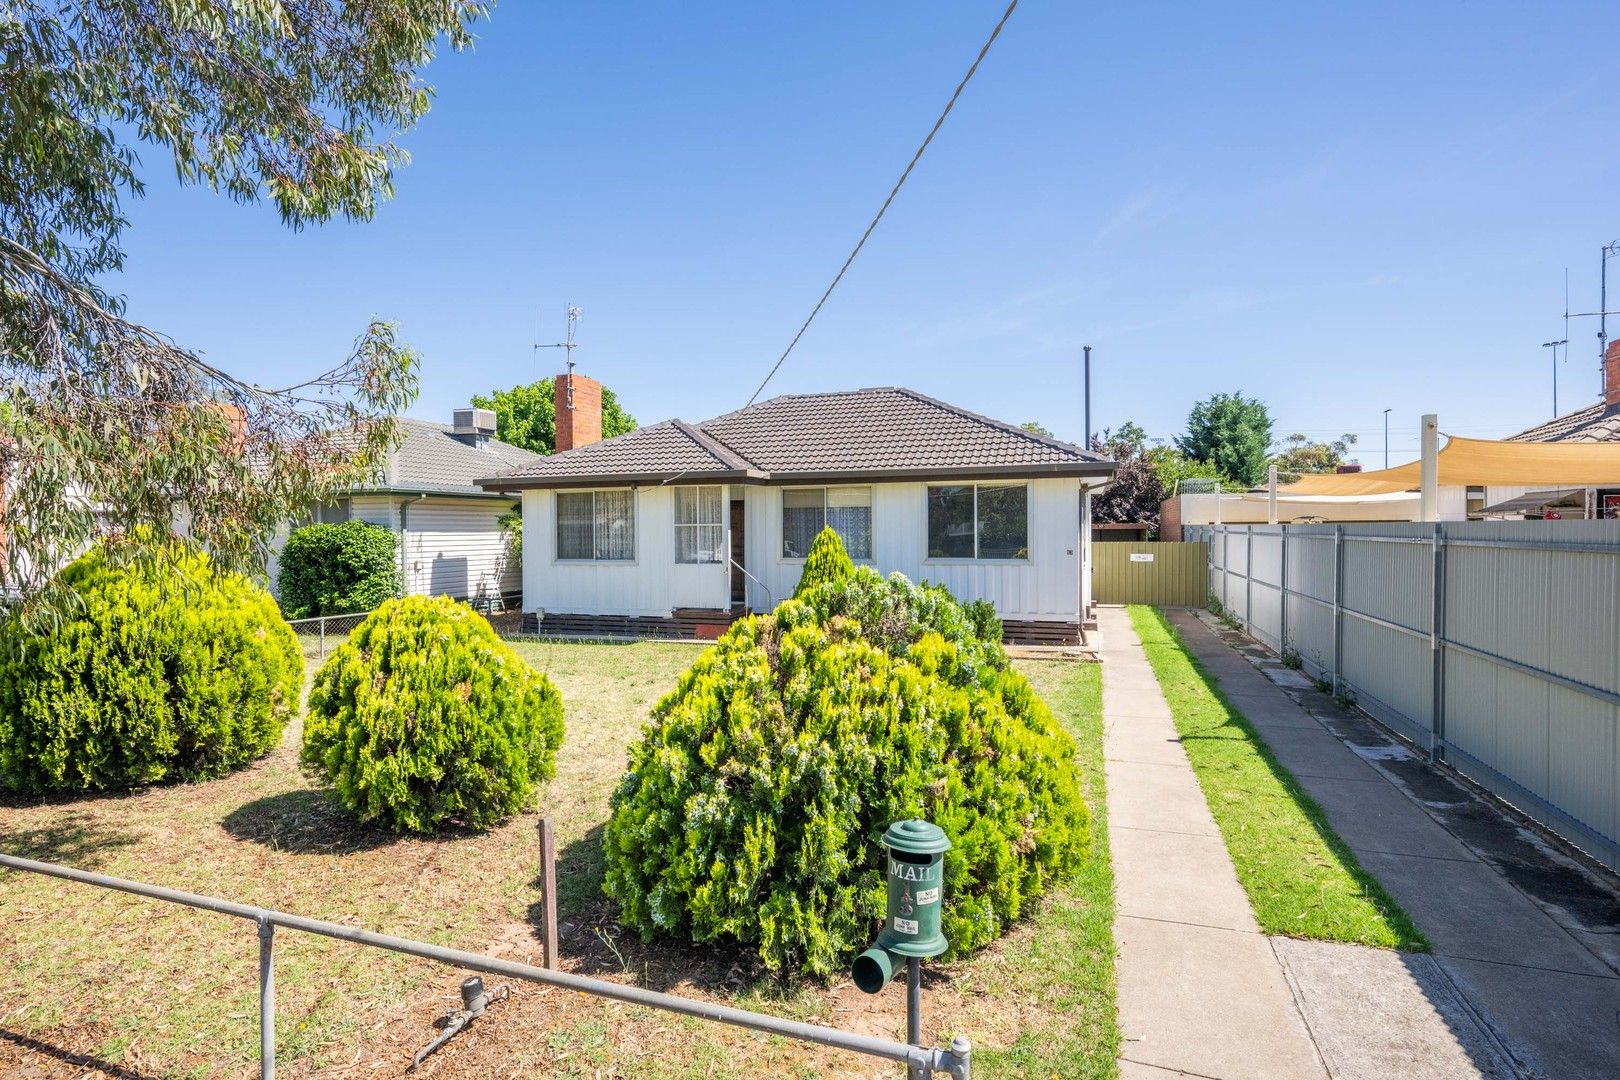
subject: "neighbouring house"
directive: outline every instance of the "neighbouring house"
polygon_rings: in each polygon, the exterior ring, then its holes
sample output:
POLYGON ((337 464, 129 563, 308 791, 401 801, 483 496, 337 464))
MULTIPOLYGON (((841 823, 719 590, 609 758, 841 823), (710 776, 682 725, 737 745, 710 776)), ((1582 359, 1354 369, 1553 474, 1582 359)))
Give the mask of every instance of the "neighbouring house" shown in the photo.
MULTIPOLYGON (((511 537, 499 519, 519 503, 514 491, 479 483, 482 478, 545 461, 544 456, 495 439, 496 417, 492 410, 470 408, 454 410, 452 424, 397 417, 401 439, 376 484, 350 489, 314 511, 312 520, 331 523, 362 519, 396 533, 404 594, 448 595, 489 609, 515 605, 521 589, 521 570, 511 553, 511 537)), ((268 571, 272 584, 277 577, 274 562, 268 571)))
MULTIPOLYGON (((1614 484, 1606 487, 1584 485, 1550 490, 1492 486, 1483 491, 1483 516, 1502 516, 1586 518, 1620 518, 1620 476, 1616 476, 1614 484)), ((1510 436, 1509 441, 1536 442, 1620 444, 1620 339, 1609 344, 1605 352, 1602 375, 1602 395, 1599 401, 1510 436)))
POLYGON ((1108 482, 1116 465, 1103 457, 898 387, 777 397, 697 424, 671 419, 601 442, 599 383, 575 374, 557 380, 558 453, 480 480, 488 490, 522 492, 524 531, 522 594, 526 625, 548 633, 614 633, 659 636, 710 636, 744 612, 767 610, 793 593, 812 539, 826 525, 837 531, 855 562, 942 584, 963 600, 992 600, 1012 641, 1078 641, 1089 602, 1089 494, 1108 482))

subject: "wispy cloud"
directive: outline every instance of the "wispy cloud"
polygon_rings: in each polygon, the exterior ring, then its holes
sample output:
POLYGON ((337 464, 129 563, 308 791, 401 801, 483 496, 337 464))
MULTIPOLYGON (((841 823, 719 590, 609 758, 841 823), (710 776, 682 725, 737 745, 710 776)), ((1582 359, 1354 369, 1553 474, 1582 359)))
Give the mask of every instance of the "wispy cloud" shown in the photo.
POLYGON ((1094 239, 1101 240, 1128 230, 1139 230, 1153 227, 1167 220, 1175 210, 1169 193, 1157 186, 1149 186, 1130 193, 1102 222, 1095 233, 1094 239))

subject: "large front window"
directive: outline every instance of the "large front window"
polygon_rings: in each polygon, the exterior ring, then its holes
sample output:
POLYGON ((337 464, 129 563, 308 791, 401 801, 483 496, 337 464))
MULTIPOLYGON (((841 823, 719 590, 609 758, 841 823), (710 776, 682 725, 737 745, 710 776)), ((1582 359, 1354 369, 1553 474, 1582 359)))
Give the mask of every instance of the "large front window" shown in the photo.
POLYGON ((628 561, 634 559, 634 494, 629 488, 581 492, 560 492, 557 496, 557 559, 568 560, 628 561))
POLYGON ((721 488, 714 486, 699 487, 678 487, 674 489, 675 509, 674 521, 675 535, 675 562, 680 563, 721 563, 724 534, 721 488))
POLYGON ((951 558, 993 560, 1028 559, 1028 504, 1027 485, 935 485, 928 488, 928 557, 933 558, 951 558))
POLYGON ((791 559, 805 558, 816 535, 825 527, 834 528, 851 559, 868 560, 872 558, 872 500, 870 487, 820 488, 784 489, 783 494, 783 530, 782 557, 791 559))

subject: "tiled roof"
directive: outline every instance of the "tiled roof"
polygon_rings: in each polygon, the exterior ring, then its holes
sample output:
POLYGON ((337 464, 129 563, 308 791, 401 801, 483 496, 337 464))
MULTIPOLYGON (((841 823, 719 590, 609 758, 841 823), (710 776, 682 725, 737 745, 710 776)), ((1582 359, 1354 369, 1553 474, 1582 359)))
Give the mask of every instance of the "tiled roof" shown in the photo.
POLYGON ((1508 437, 1510 440, 1542 442, 1620 442, 1620 404, 1610 405, 1601 401, 1583 409, 1572 412, 1508 437))
POLYGON ((376 486, 380 488, 485 495, 489 490, 478 485, 477 480, 496 474, 530 466, 545 459, 543 455, 491 438, 475 446, 454 437, 452 425, 401 417, 396 419, 402 441, 390 458, 384 477, 376 486))
POLYGON ((693 426, 672 420, 527 465, 497 479, 514 481, 513 486, 537 486, 628 479, 666 479, 674 475, 724 477, 761 481, 805 478, 938 476, 946 474, 1010 476, 1109 474, 1114 466, 1105 457, 947 404, 907 389, 890 387, 835 393, 781 396, 693 426))

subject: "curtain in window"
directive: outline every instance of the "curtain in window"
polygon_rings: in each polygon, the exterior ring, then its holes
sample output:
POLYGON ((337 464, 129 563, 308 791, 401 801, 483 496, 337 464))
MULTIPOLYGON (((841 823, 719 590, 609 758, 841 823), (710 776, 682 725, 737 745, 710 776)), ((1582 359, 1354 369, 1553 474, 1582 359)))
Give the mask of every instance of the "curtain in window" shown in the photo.
POLYGON ((556 496, 557 514, 557 559, 594 559, 594 531, 593 492, 576 493, 562 492, 556 496))
POLYGON ((872 559, 872 499, 870 487, 854 488, 831 488, 826 490, 826 523, 838 533, 850 558, 858 560, 872 559))
POLYGON ((788 489, 783 491, 783 527, 782 554, 784 558, 805 558, 813 541, 826 522, 825 507, 825 489, 788 489))
POLYGON ((978 536, 978 558, 983 559, 1026 559, 1028 555, 1028 510, 1027 487, 1023 485, 994 486, 980 485, 977 490, 978 536))
POLYGON ((599 560, 627 561, 634 559, 634 532, 633 493, 629 490, 595 491, 595 530, 594 557, 599 560))
POLYGON ((716 563, 722 561, 723 533, 721 487, 681 487, 675 489, 675 558, 677 563, 716 563))
POLYGON ((975 552, 973 490, 971 485, 951 485, 947 486, 930 486, 927 493, 928 527, 928 555, 932 558, 974 558, 975 552))

